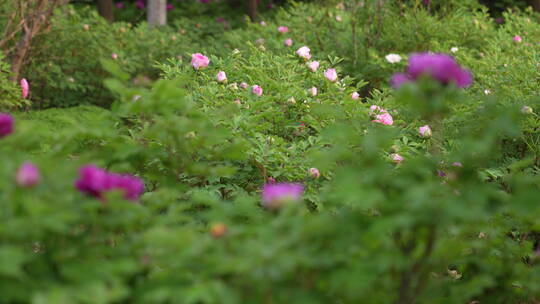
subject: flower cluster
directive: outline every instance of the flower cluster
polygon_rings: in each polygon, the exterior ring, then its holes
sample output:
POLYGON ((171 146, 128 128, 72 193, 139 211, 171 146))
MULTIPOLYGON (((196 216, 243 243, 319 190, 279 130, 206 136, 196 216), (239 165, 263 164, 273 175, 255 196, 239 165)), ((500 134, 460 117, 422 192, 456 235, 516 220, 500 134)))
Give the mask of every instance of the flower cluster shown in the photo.
POLYGON ((128 200, 137 201, 144 191, 144 183, 137 177, 129 175, 122 175, 114 173, 110 173, 103 169, 92 165, 83 166, 79 171, 79 178, 75 183, 76 188, 80 191, 91 196, 103 199, 103 194, 115 190, 121 190, 124 194, 124 198, 128 200))
POLYGON ((452 56, 440 53, 415 53, 410 56, 408 67, 406 73, 399 73, 394 75, 391 80, 391 84, 394 88, 398 88, 405 83, 414 81, 423 76, 428 76, 435 80, 436 80, 443 84, 455 83, 458 87, 463 88, 470 86, 472 82, 472 75, 470 71, 461 67, 452 56))
POLYGON ((370 108, 370 114, 374 119, 371 121, 378 123, 380 123, 384 125, 392 125, 393 123, 393 117, 384 109, 376 105, 372 105, 370 108))

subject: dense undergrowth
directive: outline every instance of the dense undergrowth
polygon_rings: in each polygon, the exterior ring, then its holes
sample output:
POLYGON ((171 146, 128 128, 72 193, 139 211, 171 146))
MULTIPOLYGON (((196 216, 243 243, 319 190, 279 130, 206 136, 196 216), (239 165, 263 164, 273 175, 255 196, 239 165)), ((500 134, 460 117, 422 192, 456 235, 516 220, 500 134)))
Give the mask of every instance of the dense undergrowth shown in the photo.
POLYGON ((238 22, 222 33, 207 16, 199 20, 176 19, 173 26, 161 29, 121 22, 108 24, 86 9, 70 7, 58 13, 49 31, 38 38, 24 75, 30 83, 30 105, 17 110, 12 105, 20 102, 18 87, 0 73, 1 104, 15 121, 13 131, 7 115, 0 118, 0 303, 514 303, 537 303, 540 299, 539 193, 538 62, 540 35, 538 16, 530 11, 506 11, 504 24, 496 24, 485 7, 471 1, 433 1, 426 7, 422 1, 399 2, 349 1, 342 3, 292 3, 255 23, 238 22), (423 57, 429 76, 412 74, 417 52, 451 53, 459 65, 447 57, 423 57), (391 76, 408 70, 406 84, 390 83, 391 76), (472 79, 457 87, 453 80, 470 72, 472 79), (138 181, 144 182, 144 193, 139 193, 138 181))

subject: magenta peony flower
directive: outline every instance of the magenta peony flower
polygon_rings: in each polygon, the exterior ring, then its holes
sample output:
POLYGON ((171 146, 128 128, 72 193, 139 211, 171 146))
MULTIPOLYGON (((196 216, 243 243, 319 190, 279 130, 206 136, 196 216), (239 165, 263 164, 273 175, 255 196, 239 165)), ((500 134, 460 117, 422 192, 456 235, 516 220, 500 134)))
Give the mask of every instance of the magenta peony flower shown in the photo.
POLYGON ((123 2, 116 2, 115 4, 118 9, 123 9, 125 6, 123 2))
POLYGON ((173 10, 174 9, 174 5, 172 3, 168 3, 166 6, 166 10, 169 11, 173 10))
POLYGON ((219 83, 223 83, 227 82, 227 77, 225 72, 223 71, 219 71, 217 74, 216 79, 219 83))
POLYGON ((102 199, 104 193, 115 190, 120 190, 124 192, 124 198, 128 200, 137 201, 144 191, 144 183, 137 177, 129 175, 123 175, 107 172, 106 170, 90 165, 82 167, 79 171, 79 178, 75 183, 76 188, 83 193, 102 199))
POLYGON ((517 35, 513 37, 513 41, 519 43, 523 42, 522 41, 522 37, 518 35, 517 35))
POLYGON ((304 188, 301 184, 287 183, 274 183, 270 184, 265 184, 263 188, 262 193, 263 206, 269 209, 273 210, 278 209, 287 203, 291 203, 298 202, 301 198, 303 194, 304 188))
POLYGON ((289 38, 284 41, 284 45, 288 47, 292 46, 293 42, 294 41, 290 38, 289 38))
POLYGON ((0 113, 0 138, 6 137, 7 136, 13 133, 14 129, 14 120, 12 116, 8 114, 2 113, 0 113))
POLYGON ((316 96, 318 93, 318 89, 315 87, 313 87, 309 89, 309 94, 312 96, 316 96))
POLYGON ((324 75, 329 81, 333 82, 336 82, 338 80, 338 76, 336 70, 332 68, 329 68, 331 69, 327 69, 324 73, 324 75))
POLYGON ((320 65, 318 61, 312 61, 308 63, 308 65, 311 71, 315 72, 319 67, 320 65))
POLYGON ((394 88, 398 88, 403 84, 410 81, 415 80, 424 75, 429 76, 443 84, 454 83, 461 88, 468 87, 472 82, 472 75, 469 70, 463 69, 455 60, 452 56, 440 53, 414 53, 409 58, 409 63, 406 74, 399 73, 394 75, 391 80, 391 83, 394 88))
POLYGON ((136 3, 135 2, 137 8, 141 10, 145 9, 146 6, 144 1, 142 0, 137 0, 136 3))
POLYGON ((41 178, 39 170, 35 165, 29 162, 25 162, 18 170, 16 176, 16 181, 19 186, 24 187, 32 187, 40 183, 41 178))
POLYGON ((192 59, 191 64, 195 70, 197 70, 205 68, 209 65, 210 61, 209 58, 200 53, 194 53, 196 54, 192 54, 192 59))
POLYGON ((358 100, 360 97, 359 93, 355 91, 355 93, 354 91, 351 95, 351 98, 354 100, 358 100))
POLYGON ((309 171, 310 176, 315 179, 318 179, 321 175, 318 169, 316 168, 310 168, 309 171))
POLYGON ((253 85, 252 88, 252 93, 258 96, 262 96, 263 92, 262 86, 261 88, 259 85, 253 85))
POLYGON ((397 164, 400 164, 404 159, 401 155, 394 153, 395 154, 391 154, 391 157, 393 161, 397 164))
POLYGON ((311 57, 310 51, 309 47, 305 46, 304 46, 300 48, 296 51, 296 54, 300 57, 304 58, 305 60, 309 60, 311 57))
POLYGON ((279 28, 278 26, 278 31, 283 34, 283 33, 287 33, 289 31, 288 27, 284 26, 280 26, 279 28))
POLYGON ((29 93, 29 85, 28 81, 24 78, 23 77, 20 81, 21 91, 23 100, 24 99, 26 99, 28 97, 29 93))
POLYGON ((424 126, 419 127, 419 133, 421 137, 427 138, 432 136, 432 131, 428 125, 424 125, 424 126))

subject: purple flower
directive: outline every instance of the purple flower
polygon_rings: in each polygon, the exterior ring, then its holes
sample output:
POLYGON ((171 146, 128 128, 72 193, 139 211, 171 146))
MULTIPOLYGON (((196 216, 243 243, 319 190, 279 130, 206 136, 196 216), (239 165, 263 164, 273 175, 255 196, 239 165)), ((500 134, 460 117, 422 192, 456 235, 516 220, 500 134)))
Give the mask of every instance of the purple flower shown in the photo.
POLYGON ((422 76, 426 75, 438 81, 443 84, 455 83, 458 87, 463 88, 470 86, 472 82, 472 75, 470 71, 461 67, 452 56, 440 53, 414 53, 409 58, 409 64, 405 74, 401 73, 396 74, 391 78, 391 83, 394 88, 398 88, 404 83, 409 81, 416 80, 422 76))
POLYGON ((145 5, 146 6, 144 1, 142 0, 137 0, 136 3, 135 2, 137 8, 142 10, 145 9, 145 5))
POLYGON ((166 10, 169 11, 174 9, 174 5, 172 3, 169 3, 168 5, 167 3, 166 10))
POLYGON ((296 202, 300 200, 303 194, 304 188, 301 184, 289 183, 273 183, 271 184, 265 184, 263 188, 262 193, 263 206, 269 209, 278 209, 284 204, 291 202, 296 202))
POLYGON ((200 3, 208 3, 211 1, 209 0, 199 0, 200 3))
POLYGON ((128 200, 137 201, 144 191, 144 185, 141 179, 130 175, 122 175, 108 172, 105 170, 92 165, 83 166, 79 171, 79 178, 76 182, 75 185, 78 190, 86 194, 102 199, 104 193, 114 190, 122 190, 124 193, 124 198, 128 200))
POLYGON ((118 9, 123 9, 125 7, 123 2, 116 2, 115 4, 118 9))
POLYGON ((40 183, 41 178, 39 170, 35 165, 29 162, 25 162, 18 170, 16 176, 16 181, 19 186, 24 187, 32 187, 40 183))
POLYGON ((8 114, 2 113, 0 113, 0 138, 6 137, 12 133, 13 133, 14 129, 14 120, 12 116, 8 114))

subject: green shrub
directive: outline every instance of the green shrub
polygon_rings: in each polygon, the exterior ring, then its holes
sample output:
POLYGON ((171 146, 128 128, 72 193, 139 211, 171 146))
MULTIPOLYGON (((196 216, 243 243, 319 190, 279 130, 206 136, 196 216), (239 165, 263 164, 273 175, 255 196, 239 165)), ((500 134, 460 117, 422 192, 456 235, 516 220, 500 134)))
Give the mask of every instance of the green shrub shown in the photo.
POLYGON ((126 23, 119 23, 109 24, 94 12, 86 11, 79 12, 69 8, 63 12, 58 14, 54 20, 50 31, 38 38, 33 47, 27 70, 28 77, 34 88, 33 103, 39 107, 64 107, 82 104, 91 104, 103 106, 109 106, 113 100, 113 96, 103 87, 103 81, 107 74, 102 68, 100 60, 110 58, 114 53, 125 70, 134 75, 134 82, 140 85, 148 84, 148 78, 156 78, 158 71, 154 66, 158 62, 170 57, 175 57, 189 50, 196 48, 197 44, 185 39, 183 35, 174 32, 171 28, 153 29, 144 24, 134 27, 126 23))
POLYGON ((4 55, 0 51, 0 110, 9 108, 13 109, 21 106, 28 103, 21 98, 21 92, 19 87, 8 79, 11 74, 11 70, 9 64, 5 60, 4 55))

